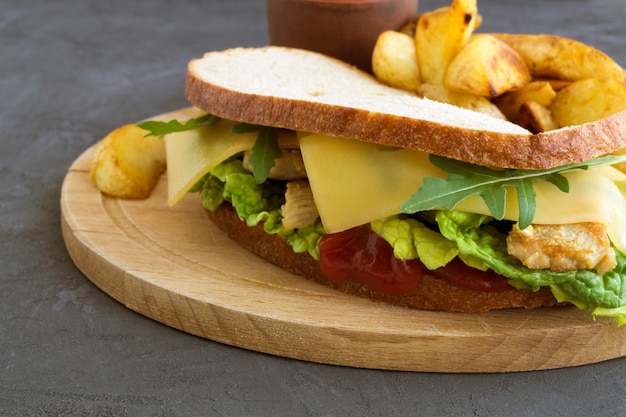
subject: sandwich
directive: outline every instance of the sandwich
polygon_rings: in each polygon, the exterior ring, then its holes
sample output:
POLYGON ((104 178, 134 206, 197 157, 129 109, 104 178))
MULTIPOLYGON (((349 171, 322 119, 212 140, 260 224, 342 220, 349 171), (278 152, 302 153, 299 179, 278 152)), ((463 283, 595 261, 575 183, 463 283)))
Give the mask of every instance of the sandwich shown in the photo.
POLYGON ((341 291, 414 308, 466 312, 522 307, 530 308, 568 304, 591 310, 593 314, 623 317, 626 312, 626 202, 621 187, 626 175, 612 166, 625 158, 610 153, 626 146, 626 112, 620 112, 592 123, 536 134, 507 121, 412 95, 385 85, 369 75, 332 58, 312 52, 280 47, 263 47, 210 52, 189 63, 185 93, 198 114, 184 123, 145 122, 138 126, 162 136, 164 126, 170 125, 164 140, 167 158, 169 204, 173 205, 188 192, 197 191, 210 219, 240 245, 285 269, 341 291))
MULTIPOLYGON (((186 193, 197 192, 210 220, 241 246, 288 271, 345 293, 412 308, 474 313, 498 309, 573 306, 590 311, 593 316, 615 317, 621 326, 626 320, 626 174, 619 169, 626 160, 626 111, 622 108, 601 119, 534 133, 522 124, 429 98, 425 90, 420 94, 408 92, 340 61, 314 52, 275 46, 209 52, 188 64, 185 95, 192 105, 188 120, 146 121, 131 127, 133 135, 163 138, 163 156, 150 156, 147 164, 159 160, 152 173, 167 167, 168 203, 174 206, 186 193)), ((107 193, 104 163, 95 162, 91 176, 102 191, 107 193)), ((118 164, 100 147, 95 160, 118 164)), ((620 68, 621 88, 626 89, 623 72, 620 68)))

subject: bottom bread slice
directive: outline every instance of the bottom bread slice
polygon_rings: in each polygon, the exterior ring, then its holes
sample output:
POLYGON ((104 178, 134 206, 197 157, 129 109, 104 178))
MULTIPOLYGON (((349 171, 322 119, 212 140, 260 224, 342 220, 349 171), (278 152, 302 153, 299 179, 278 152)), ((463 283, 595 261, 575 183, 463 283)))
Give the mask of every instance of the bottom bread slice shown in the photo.
POLYGON ((306 253, 294 253, 290 246, 282 239, 275 235, 266 234, 261 225, 249 227, 244 221, 240 220, 236 212, 230 204, 224 202, 216 211, 206 210, 210 219, 233 241, 264 259, 290 272, 342 292, 369 299, 417 309, 462 312, 483 312, 496 309, 517 308, 535 308, 544 306, 554 306, 558 304, 548 288, 543 286, 539 291, 511 289, 498 292, 485 292, 468 289, 445 281, 430 275, 425 275, 420 285, 413 291, 402 294, 384 294, 373 291, 361 283, 350 281, 338 281, 330 279, 322 273, 319 262, 306 253))

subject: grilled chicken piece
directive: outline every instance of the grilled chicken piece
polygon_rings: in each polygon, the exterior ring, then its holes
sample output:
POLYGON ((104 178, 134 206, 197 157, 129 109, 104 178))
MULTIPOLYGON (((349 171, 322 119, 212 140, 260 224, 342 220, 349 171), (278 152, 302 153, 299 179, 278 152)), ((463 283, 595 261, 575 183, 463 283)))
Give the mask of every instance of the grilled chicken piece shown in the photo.
MULTIPOLYGON (((268 177, 273 179, 284 180, 296 180, 303 179, 307 177, 301 153, 299 149, 281 149, 281 157, 274 159, 274 167, 271 168, 268 177)), ((252 168, 249 162, 250 151, 246 151, 244 154, 243 165, 246 170, 252 172, 252 168)))
POLYGON ((290 230, 298 228, 303 228, 312 225, 319 216, 308 180, 300 180, 288 182, 285 196, 286 202, 281 208, 283 218, 282 222, 285 229, 290 230))
POLYGON ((599 273, 604 273, 616 268, 615 251, 611 248, 605 225, 597 223, 578 223, 565 225, 532 225, 522 230, 515 225, 506 240, 509 254, 520 260, 524 265, 532 269, 549 269, 556 272, 561 272, 582 269, 594 269, 599 273))

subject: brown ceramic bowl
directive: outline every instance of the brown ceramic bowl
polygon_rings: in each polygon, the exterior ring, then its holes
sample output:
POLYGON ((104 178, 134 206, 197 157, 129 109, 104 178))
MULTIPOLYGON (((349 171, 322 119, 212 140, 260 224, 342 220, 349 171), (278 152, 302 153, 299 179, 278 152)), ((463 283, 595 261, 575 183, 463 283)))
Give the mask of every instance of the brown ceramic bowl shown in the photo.
POLYGON ((371 73, 371 54, 379 33, 389 29, 399 29, 417 14, 418 0, 266 0, 268 25, 270 41, 273 45, 287 46, 317 51, 340 59, 371 73))

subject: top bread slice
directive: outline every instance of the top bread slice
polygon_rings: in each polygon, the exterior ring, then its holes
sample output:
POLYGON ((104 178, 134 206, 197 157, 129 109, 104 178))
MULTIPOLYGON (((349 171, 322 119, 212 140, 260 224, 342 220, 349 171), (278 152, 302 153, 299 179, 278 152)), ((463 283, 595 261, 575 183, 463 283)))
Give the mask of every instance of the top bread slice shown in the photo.
POLYGON ((248 123, 330 135, 422 151, 485 166, 524 169, 545 169, 570 163, 580 162, 615 151, 626 146, 626 110, 598 121, 537 134, 533 134, 515 124, 472 111, 422 98, 384 85, 370 75, 336 59, 314 52, 284 47, 269 46, 260 48, 236 48, 210 53, 189 62, 186 83, 186 97, 196 107, 222 118, 248 123))

